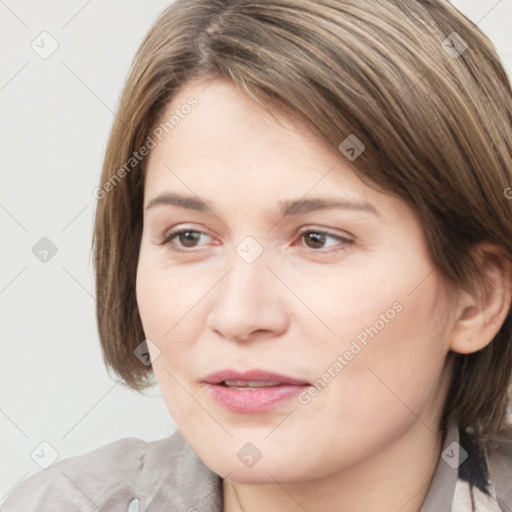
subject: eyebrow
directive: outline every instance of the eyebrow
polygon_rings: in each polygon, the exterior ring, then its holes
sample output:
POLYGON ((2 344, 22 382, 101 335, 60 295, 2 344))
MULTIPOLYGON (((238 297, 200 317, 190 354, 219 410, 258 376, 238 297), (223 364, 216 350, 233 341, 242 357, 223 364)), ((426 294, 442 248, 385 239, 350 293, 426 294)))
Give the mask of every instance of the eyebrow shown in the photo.
MULTIPOLYGON (((348 199, 340 198, 313 198, 309 199, 283 200, 278 202, 280 216, 305 214, 314 211, 337 208, 351 210, 361 211, 380 216, 379 212, 373 205, 367 202, 360 202, 348 199)), ((213 211, 214 208, 208 203, 196 197, 167 192, 159 195, 150 200, 145 207, 146 210, 162 205, 171 205, 202 212, 213 211)))

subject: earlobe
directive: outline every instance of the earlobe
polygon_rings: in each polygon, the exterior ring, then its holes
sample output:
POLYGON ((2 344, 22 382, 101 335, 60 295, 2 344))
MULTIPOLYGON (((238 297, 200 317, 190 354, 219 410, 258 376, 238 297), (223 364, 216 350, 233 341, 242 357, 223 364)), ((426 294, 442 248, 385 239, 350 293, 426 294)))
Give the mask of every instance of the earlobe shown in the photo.
POLYGON ((510 309, 512 289, 511 280, 511 264, 498 248, 489 244, 482 244, 477 247, 478 253, 477 260, 485 278, 476 287, 473 295, 463 291, 460 302, 461 310, 452 331, 450 339, 450 349, 457 353, 466 354, 473 353, 486 347, 494 338, 499 331, 510 309))

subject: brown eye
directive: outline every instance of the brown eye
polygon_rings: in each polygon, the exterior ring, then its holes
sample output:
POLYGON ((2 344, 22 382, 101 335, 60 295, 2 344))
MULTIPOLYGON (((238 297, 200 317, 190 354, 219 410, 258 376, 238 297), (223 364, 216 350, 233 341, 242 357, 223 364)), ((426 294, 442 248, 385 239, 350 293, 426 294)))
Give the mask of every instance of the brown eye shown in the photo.
POLYGON ((159 244, 166 246, 171 250, 184 252, 188 249, 200 248, 204 243, 206 241, 201 238, 210 236, 201 231, 189 229, 181 229, 169 233, 163 236, 159 244), (202 239, 203 243, 200 243, 202 239))
POLYGON ((323 247, 325 243, 326 239, 326 234, 317 232, 308 232, 303 235, 305 241, 307 246, 313 249, 319 249, 323 247))
POLYGON ((307 249, 320 253, 330 253, 345 250, 348 246, 353 245, 354 241, 350 239, 325 231, 308 229, 301 232, 301 237, 300 237, 307 249))
POLYGON ((187 247, 194 247, 197 241, 200 239, 201 233, 197 231, 184 231, 176 234, 175 236, 179 241, 182 246, 187 247))

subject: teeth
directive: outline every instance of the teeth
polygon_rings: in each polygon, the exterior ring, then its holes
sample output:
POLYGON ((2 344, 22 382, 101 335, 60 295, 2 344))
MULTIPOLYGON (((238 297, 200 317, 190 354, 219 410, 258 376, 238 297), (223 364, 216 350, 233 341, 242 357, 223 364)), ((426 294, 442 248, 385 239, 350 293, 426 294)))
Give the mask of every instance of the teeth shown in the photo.
POLYGON ((282 384, 278 381, 245 381, 231 380, 227 380, 223 383, 228 387, 245 388, 249 387, 253 388, 260 387, 269 387, 276 386, 282 384))

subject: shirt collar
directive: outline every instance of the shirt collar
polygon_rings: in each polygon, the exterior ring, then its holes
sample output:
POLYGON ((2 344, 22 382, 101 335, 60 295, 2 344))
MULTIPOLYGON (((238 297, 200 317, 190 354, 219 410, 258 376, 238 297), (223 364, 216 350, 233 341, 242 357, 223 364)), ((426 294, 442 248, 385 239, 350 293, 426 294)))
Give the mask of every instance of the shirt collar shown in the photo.
POLYGON ((420 512, 467 512, 472 511, 501 512, 494 488, 490 482, 488 461, 484 450, 469 432, 459 430, 456 422, 451 422, 448 427, 438 464, 425 500, 420 512))

